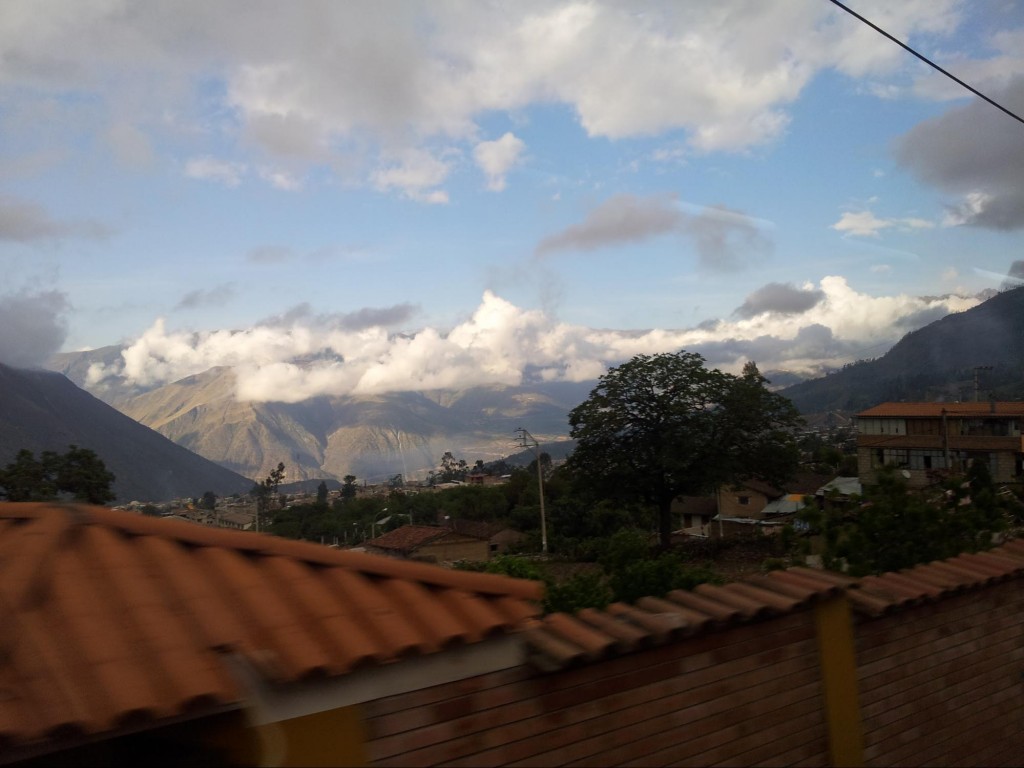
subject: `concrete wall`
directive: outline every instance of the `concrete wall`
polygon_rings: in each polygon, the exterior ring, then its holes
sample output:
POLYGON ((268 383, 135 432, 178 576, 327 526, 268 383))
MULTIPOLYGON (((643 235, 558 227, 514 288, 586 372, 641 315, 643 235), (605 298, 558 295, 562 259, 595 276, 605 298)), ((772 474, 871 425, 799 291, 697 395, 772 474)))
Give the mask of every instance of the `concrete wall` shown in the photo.
POLYGON ((769 500, 766 495, 758 491, 747 488, 733 489, 723 488, 719 490, 718 503, 718 513, 725 517, 733 517, 754 518, 759 517, 769 500), (740 497, 748 497, 748 504, 740 504, 740 497))

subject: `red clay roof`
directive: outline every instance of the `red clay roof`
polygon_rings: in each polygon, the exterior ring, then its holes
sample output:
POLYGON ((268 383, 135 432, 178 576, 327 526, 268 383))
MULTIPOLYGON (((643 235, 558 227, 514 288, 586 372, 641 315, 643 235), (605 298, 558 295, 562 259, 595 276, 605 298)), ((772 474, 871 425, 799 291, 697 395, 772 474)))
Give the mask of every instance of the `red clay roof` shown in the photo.
POLYGON ((604 612, 588 608, 574 615, 557 614, 527 621, 528 660, 540 669, 551 670, 574 666, 689 637, 720 630, 740 623, 783 615, 805 608, 816 601, 846 592, 855 612, 865 617, 879 616, 948 595, 1024 576, 1024 541, 1013 541, 986 552, 967 554, 897 572, 857 579, 830 572, 800 567, 749 577, 743 581, 720 586, 701 584, 692 591, 675 590, 663 599, 647 597, 632 605, 612 604, 604 612))
POLYGON ((988 415, 1024 417, 1024 401, 998 401, 994 403, 987 401, 985 402, 888 402, 880 404, 857 414, 858 417, 938 417, 945 413, 949 416, 973 416, 980 417, 988 415))
POLYGON ((448 521, 447 527, 451 530, 459 534, 472 538, 483 540, 489 540, 497 534, 508 529, 508 526, 500 523, 459 519, 453 519, 448 521))
POLYGON ((367 541, 365 545, 383 549, 410 552, 418 548, 450 534, 451 530, 435 526, 411 525, 407 524, 367 541))
POLYGON ((77 505, 0 503, 0 747, 0 751, 49 739, 92 735, 240 703, 246 694, 230 672, 230 656, 239 657, 269 682, 280 683, 342 675, 360 666, 382 664, 507 632, 538 613, 542 584, 345 551, 260 534, 211 528, 95 507, 77 505))

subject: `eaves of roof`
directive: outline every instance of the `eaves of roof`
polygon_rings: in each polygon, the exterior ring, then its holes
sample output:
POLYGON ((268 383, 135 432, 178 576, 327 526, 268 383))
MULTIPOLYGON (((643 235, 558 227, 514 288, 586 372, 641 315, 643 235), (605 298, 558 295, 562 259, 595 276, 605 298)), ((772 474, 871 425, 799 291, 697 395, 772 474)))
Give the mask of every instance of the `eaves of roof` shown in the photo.
POLYGON ((89 737, 211 711, 244 702, 246 693, 231 667, 240 660, 268 683, 276 685, 344 676, 351 671, 424 655, 506 634, 539 613, 540 583, 409 562, 252 533, 214 528, 80 505, 2 503, 0 507, 0 741, 0 752, 53 740, 89 737))

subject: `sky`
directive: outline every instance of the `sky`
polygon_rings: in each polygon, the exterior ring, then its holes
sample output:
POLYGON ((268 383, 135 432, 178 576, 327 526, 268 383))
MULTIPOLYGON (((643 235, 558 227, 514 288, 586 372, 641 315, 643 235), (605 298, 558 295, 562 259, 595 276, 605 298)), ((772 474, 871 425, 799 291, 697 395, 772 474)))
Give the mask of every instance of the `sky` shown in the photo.
MULTIPOLYGON (((973 95, 826 0, 621 2, 269 1, 4 0, 0 10, 0 361, 23 367, 42 365, 55 353, 124 344, 122 358, 89 371, 92 386, 111 380, 152 387, 223 364, 237 368, 239 398, 258 400, 545 380, 590 380, 631 355, 688 350, 733 373, 751 359, 761 368, 811 375, 854 360, 878 357, 905 333, 1024 278, 1024 125, 973 95)), ((1024 113, 1024 2, 850 1, 852 8, 1013 112, 1024 113)))

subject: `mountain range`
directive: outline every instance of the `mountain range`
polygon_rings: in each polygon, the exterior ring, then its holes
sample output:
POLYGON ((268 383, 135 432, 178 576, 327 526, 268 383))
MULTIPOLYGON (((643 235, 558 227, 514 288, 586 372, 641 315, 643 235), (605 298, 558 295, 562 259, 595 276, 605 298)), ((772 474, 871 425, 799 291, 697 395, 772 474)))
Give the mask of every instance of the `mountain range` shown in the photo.
MULTIPOLYGON (((532 386, 490 386, 422 392, 397 392, 371 396, 314 397, 297 403, 238 401, 235 397, 235 373, 230 367, 218 367, 142 392, 108 384, 94 390, 119 410, 193 452, 248 477, 261 478, 283 461, 289 482, 315 478, 342 478, 349 473, 369 482, 379 482, 399 473, 410 479, 425 477, 447 450, 472 465, 478 458, 488 462, 516 452, 515 430, 524 425, 538 441, 548 444, 568 440, 567 412, 585 398, 594 384, 548 383, 532 386)), ((94 351, 58 354, 52 366, 80 386, 89 387, 88 371, 95 362, 109 363, 118 348, 106 347, 94 351)))
POLYGON ((879 359, 858 361, 823 377, 804 381, 780 390, 805 414, 835 411, 854 413, 884 401, 958 401, 994 398, 1004 400, 1024 399, 1024 286, 1001 292, 969 310, 948 315, 906 335, 879 359))
POLYGON ((116 477, 113 488, 117 501, 162 501, 180 497, 199 497, 207 490, 223 495, 248 491, 253 485, 252 481, 182 447, 97 399, 64 376, 54 372, 16 369, 0 364, 0 465, 7 465, 23 447, 37 454, 48 449, 62 454, 72 444, 93 450, 116 477))
MULTIPOLYGON (((399 472, 408 478, 422 477, 437 465, 445 450, 471 463, 505 457, 516 449, 514 430, 525 426, 545 447, 564 446, 568 438, 567 413, 587 397, 596 382, 473 387, 465 389, 391 393, 373 396, 317 397, 295 403, 237 401, 234 370, 222 366, 158 387, 147 389, 106 383, 98 387, 89 383, 89 370, 95 363, 111 364, 119 359, 121 348, 114 346, 85 352, 63 353, 54 359, 51 366, 74 383, 90 389, 126 415, 193 452, 249 478, 261 478, 283 461, 289 483, 312 478, 340 479, 349 473, 369 482, 380 482, 399 472)), ((999 293, 973 309, 945 317, 908 334, 881 358, 855 362, 820 378, 799 382, 781 390, 806 416, 837 411, 848 415, 885 400, 960 400, 994 396, 1004 399, 1024 399, 1024 287, 999 293)), ((767 373, 778 383, 793 381, 789 373, 767 373)))

